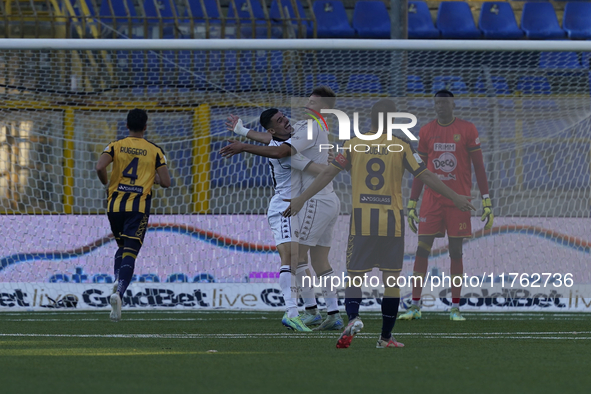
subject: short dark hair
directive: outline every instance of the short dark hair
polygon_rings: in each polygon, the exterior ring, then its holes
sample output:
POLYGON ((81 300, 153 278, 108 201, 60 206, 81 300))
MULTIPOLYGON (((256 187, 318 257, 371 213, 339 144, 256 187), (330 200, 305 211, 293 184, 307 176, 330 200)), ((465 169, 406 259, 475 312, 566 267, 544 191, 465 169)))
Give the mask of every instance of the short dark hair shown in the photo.
POLYGON ((130 131, 137 132, 143 132, 147 124, 148 116, 145 110, 135 108, 129 111, 127 118, 127 126, 130 131))
POLYGON ((381 99, 372 106, 371 113, 371 121, 372 129, 377 129, 379 125, 379 114, 382 113, 383 121, 383 127, 385 128, 387 121, 387 113, 389 112, 391 113, 396 112, 396 105, 393 100, 387 99, 381 99))
POLYGON ((323 98, 323 102, 331 109, 334 108, 336 101, 336 95, 332 89, 330 87, 322 85, 317 87, 313 89, 311 95, 315 95, 323 98))
POLYGON ((262 112, 260 116, 260 123, 267 131, 270 127, 270 124, 273 116, 279 112, 280 111, 276 108, 271 108, 262 112))
POLYGON ((450 91, 446 89, 442 89, 442 90, 437 91, 434 96, 435 97, 441 96, 444 97, 454 97, 453 93, 450 91))

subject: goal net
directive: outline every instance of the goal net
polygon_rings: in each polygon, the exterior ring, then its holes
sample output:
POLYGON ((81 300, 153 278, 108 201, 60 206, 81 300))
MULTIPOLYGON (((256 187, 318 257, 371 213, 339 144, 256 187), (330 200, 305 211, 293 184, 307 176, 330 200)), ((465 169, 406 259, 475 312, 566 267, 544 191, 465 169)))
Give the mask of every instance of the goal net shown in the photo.
MULTIPOLYGON (((125 119, 129 109, 144 108, 149 114, 147 138, 165 150, 174 184, 167 190, 155 186, 149 230, 136 265, 134 285, 162 289, 139 300, 138 306, 203 306, 276 307, 282 303, 279 295, 265 297, 253 290, 253 298, 222 299, 223 284, 240 282, 242 290, 261 286, 268 291, 277 280, 279 260, 265 214, 273 189, 267 159, 244 153, 226 160, 217 153, 231 139, 241 139, 225 128, 228 114, 240 115, 247 127, 262 131, 257 121, 262 110, 276 106, 292 117, 292 98, 308 96, 314 86, 329 85, 342 101, 341 110, 366 110, 381 97, 393 97, 400 111, 414 114, 419 122, 411 130, 416 136, 421 126, 435 119, 432 94, 443 87, 455 93, 455 115, 475 124, 479 132, 495 215, 494 228, 485 232, 480 217, 480 194, 474 177, 472 196, 477 209, 472 218, 473 235, 464 242, 465 273, 480 277, 489 288, 501 280, 500 274, 571 274, 575 285, 590 285, 590 179, 591 119, 588 42, 511 42, 504 51, 494 42, 435 41, 307 40, 0 40, 0 306, 46 306, 65 294, 74 294, 89 307, 107 306, 103 299, 113 280, 112 261, 116 249, 106 216, 106 195, 96 175, 95 164, 107 143, 127 136, 125 119), (172 293, 176 285, 184 287, 185 298, 172 293)), ((351 211, 350 176, 341 172, 334 184, 342 204, 338 226, 347 229, 351 211)), ((527 298, 565 300, 576 296, 553 276, 538 292, 519 293, 527 298)), ((433 247, 429 271, 434 277, 450 270, 446 239, 438 239, 433 247)), ((330 259, 336 274, 345 272, 346 230, 332 248, 330 259)), ((417 239, 407 228, 404 275, 411 275, 417 239)), ((473 302, 488 296, 478 289, 464 289, 473 302)), ((503 286, 493 290, 511 300, 508 275, 503 286)), ((402 187, 406 204, 412 180, 408 174, 402 187)), ((328 116, 329 129, 336 128, 336 118, 328 116)), ((360 118, 360 128, 367 127, 367 118, 360 118)), ((338 145, 338 137, 333 131, 331 140, 338 145)))

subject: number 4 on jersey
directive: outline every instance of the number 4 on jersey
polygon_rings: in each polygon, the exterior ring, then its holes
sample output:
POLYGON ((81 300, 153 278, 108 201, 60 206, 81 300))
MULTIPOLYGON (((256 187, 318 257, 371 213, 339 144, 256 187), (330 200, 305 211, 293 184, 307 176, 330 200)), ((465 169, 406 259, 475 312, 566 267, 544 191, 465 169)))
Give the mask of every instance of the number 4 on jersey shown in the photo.
POLYGON ((135 184, 135 180, 138 178, 137 173, 138 168, 139 158, 135 157, 130 163, 123 171, 122 173, 123 177, 130 178, 131 180, 131 184, 135 184))

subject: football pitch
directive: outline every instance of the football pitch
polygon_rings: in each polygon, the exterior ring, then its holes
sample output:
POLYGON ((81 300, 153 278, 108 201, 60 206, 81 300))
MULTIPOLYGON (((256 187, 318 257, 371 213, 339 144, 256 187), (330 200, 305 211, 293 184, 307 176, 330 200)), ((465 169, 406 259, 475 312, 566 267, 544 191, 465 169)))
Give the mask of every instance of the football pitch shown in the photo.
POLYGON ((293 333, 280 326, 281 313, 208 311, 190 312, 132 312, 124 310, 122 322, 111 323, 108 312, 52 312, 0 313, 0 383, 2 393, 279 393, 370 393, 394 392, 443 393, 587 393, 591 384, 591 315, 572 313, 465 313, 466 322, 449 322, 447 313, 423 313, 423 319, 411 322, 396 322, 395 337, 407 346, 400 349, 376 349, 375 344, 381 328, 381 314, 361 312, 365 327, 348 349, 335 349, 338 332, 293 333))

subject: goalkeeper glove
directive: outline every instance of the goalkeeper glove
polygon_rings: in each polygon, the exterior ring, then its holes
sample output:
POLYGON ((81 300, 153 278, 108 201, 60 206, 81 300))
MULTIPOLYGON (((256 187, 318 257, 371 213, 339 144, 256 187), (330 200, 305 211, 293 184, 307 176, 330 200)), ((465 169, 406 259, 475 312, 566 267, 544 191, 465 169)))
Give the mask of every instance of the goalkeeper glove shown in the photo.
POLYGON ((246 137, 248 132, 249 132, 249 129, 243 126, 243 123, 241 119, 240 118, 237 122, 236 126, 234 128, 234 133, 238 134, 238 135, 246 137))
POLYGON ((484 229, 487 230, 492 229, 494 217, 492 209, 492 204, 490 199, 487 194, 486 196, 483 196, 482 204, 483 208, 483 214, 481 218, 481 222, 487 220, 484 229))
POLYGON ((417 223, 419 222, 419 218, 416 211, 417 201, 413 200, 409 200, 407 207, 408 211, 407 218, 410 229, 416 234, 417 232, 417 223))

